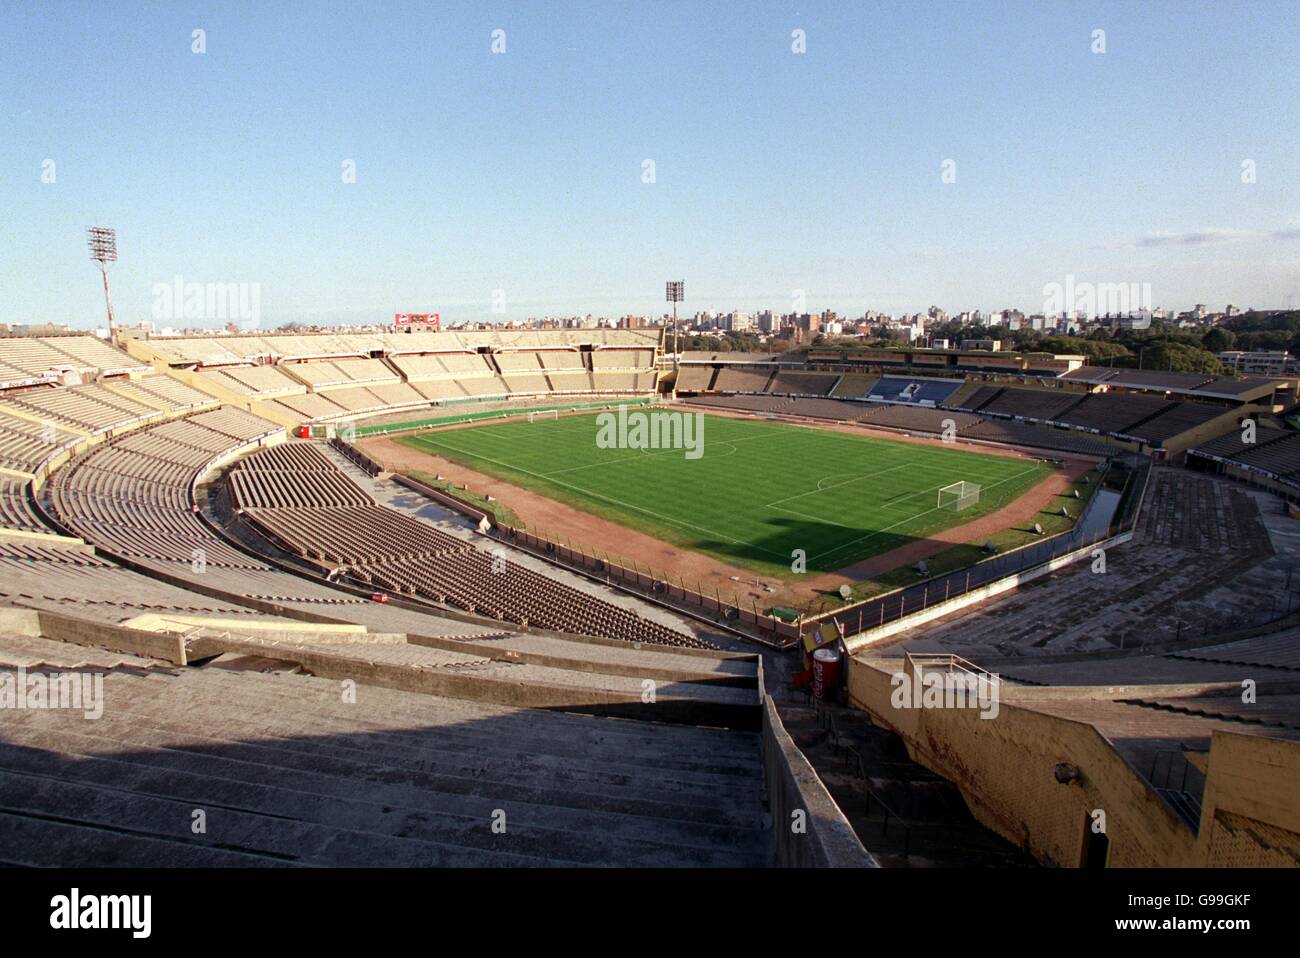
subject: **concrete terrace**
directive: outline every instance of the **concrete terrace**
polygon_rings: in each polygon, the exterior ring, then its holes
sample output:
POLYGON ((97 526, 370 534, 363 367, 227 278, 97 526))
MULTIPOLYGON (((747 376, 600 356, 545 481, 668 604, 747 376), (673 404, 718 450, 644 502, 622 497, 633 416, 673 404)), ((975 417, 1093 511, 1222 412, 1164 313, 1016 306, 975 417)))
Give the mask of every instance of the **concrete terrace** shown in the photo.
POLYGON ((1285 527, 1279 499, 1249 492, 1230 482, 1179 470, 1159 468, 1155 472, 1133 541, 1106 551, 1106 574, 1094 573, 1091 561, 1080 562, 956 615, 897 635, 890 640, 888 651, 953 652, 982 663, 989 658, 1090 653, 1193 644, 1274 620, 1300 605, 1300 576, 1289 572, 1300 564, 1300 537, 1285 527))
POLYGON ((105 670, 103 718, 91 721, 69 710, 30 709, 11 712, 0 736, 0 860, 7 864, 320 866, 453 866, 623 865, 743 867, 766 864, 768 842, 762 807, 762 775, 755 733, 639 722, 515 708, 360 685, 353 703, 344 699, 337 681, 305 675, 271 649, 260 655, 223 653, 201 667, 176 668, 142 657, 90 650, 29 636, 0 637, 0 667, 60 670, 89 667, 105 670), (191 830, 195 809, 206 813, 206 832, 191 830))

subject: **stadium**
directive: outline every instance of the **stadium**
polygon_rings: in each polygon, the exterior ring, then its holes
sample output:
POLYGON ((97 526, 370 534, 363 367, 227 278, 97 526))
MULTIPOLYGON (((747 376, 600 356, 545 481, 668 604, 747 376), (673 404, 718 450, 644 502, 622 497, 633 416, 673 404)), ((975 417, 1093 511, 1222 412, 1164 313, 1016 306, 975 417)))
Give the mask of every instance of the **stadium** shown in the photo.
POLYGON ((1091 367, 1082 356, 951 349, 810 348, 796 354, 667 352, 663 329, 508 329, 161 336, 123 328, 112 342, 85 335, 0 338, 0 677, 1 857, 7 865, 298 866, 1007 867, 1292 866, 1300 862, 1300 531, 1300 441, 1281 415, 1297 403, 1296 380, 1091 367))

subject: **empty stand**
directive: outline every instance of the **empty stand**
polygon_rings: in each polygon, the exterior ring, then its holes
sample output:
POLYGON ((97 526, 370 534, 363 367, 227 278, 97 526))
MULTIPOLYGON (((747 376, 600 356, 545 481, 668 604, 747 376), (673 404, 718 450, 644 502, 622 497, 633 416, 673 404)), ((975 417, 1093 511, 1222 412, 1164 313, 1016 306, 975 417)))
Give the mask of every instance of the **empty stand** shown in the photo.
POLYGON ((83 435, 49 420, 43 422, 8 414, 0 407, 0 467, 31 474, 36 472, 46 462, 54 456, 74 446, 83 439, 83 435))
POLYGON ((17 416, 42 419, 89 433, 96 433, 122 427, 159 416, 158 409, 112 391, 102 385, 93 384, 67 387, 44 387, 12 393, 5 396, 0 406, 17 416))
POLYGON ((724 367, 719 369, 713 387, 718 392, 742 392, 757 393, 766 392, 769 384, 776 372, 776 367, 761 369, 752 369, 736 367, 724 367))
POLYGON ((20 480, 8 477, 0 476, 0 529, 14 529, 23 531, 44 532, 50 531, 41 519, 33 506, 30 495, 30 483, 26 480, 20 480))
POLYGON ((834 373, 814 372, 798 372, 782 370, 773 377, 768 387, 769 392, 779 394, 822 396, 828 395, 839 379, 839 375, 834 373))
POLYGON ((868 398, 891 402, 936 405, 941 404, 963 384, 963 380, 910 379, 893 376, 883 376, 872 386, 867 394, 868 398))
POLYGON ((251 454, 231 469, 232 495, 247 519, 276 544, 329 570, 343 570, 367 586, 417 596, 469 612, 518 625, 661 645, 708 647, 700 641, 512 562, 498 567, 490 555, 415 518, 378 505, 357 487, 318 449, 292 444, 251 454))
POLYGON ((1104 392, 1087 395, 1082 401, 1058 415, 1057 421, 1079 427, 1108 433, 1127 434, 1131 428, 1172 408, 1174 403, 1162 397, 1133 393, 1104 392))

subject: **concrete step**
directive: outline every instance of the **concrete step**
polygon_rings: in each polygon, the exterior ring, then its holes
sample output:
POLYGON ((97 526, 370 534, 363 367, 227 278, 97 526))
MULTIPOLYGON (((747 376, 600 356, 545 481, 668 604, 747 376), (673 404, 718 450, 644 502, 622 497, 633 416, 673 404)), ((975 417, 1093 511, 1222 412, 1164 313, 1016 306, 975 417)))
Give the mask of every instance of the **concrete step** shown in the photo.
POLYGON ((124 741, 147 739, 148 744, 176 742, 179 748, 231 748, 259 755, 269 764, 328 773, 335 762, 348 769, 368 769, 373 775, 381 765, 386 774, 395 770, 438 777, 471 778, 492 782, 517 784, 525 782, 542 789, 556 788, 601 795, 640 794, 647 790, 702 806, 727 806, 734 803, 726 791, 743 789, 757 778, 721 777, 677 771, 657 775, 654 770, 621 765, 551 758, 541 759, 512 749, 449 753, 438 749, 438 734, 430 733, 428 745, 398 750, 388 742, 382 743, 382 763, 373 757, 380 745, 371 734, 357 730, 329 733, 296 723, 283 727, 275 721, 269 724, 251 724, 240 717, 232 717, 229 707, 187 701, 184 707, 170 706, 151 712, 138 710, 131 705, 117 705, 95 723, 100 734, 123 736, 124 741))
MULTIPOLYGON (((418 735, 426 743, 428 730, 439 729, 474 748, 500 748, 504 740, 528 754, 607 758, 657 768, 676 768, 737 775, 760 774, 758 739, 752 733, 647 723, 508 707, 365 686, 356 688, 358 705, 344 703, 337 681, 286 674, 228 674, 223 670, 205 669, 193 676, 186 672, 168 682, 151 676, 146 685, 132 685, 131 696, 193 695, 199 700, 216 696, 243 709, 274 704, 281 709, 354 730, 360 728, 374 734, 418 735), (488 723, 490 739, 484 740, 484 724, 488 723)), ((132 676, 112 676, 110 682, 130 683, 132 676)))
POLYGON ((153 659, 34 636, 0 635, 0 666, 12 669, 24 667, 29 669, 44 666, 56 669, 102 669, 126 667, 148 668, 166 664, 153 659))
MULTIPOLYGON (((467 740, 455 727, 433 731, 425 728, 388 732, 313 715, 286 714, 283 709, 266 703, 238 704, 236 712, 209 692, 207 700, 188 695, 181 699, 166 694, 156 700, 115 705, 114 713, 162 728, 173 726, 179 702, 183 701, 187 713, 221 710, 223 736, 234 736, 239 742, 277 738, 301 748, 301 743, 341 740, 333 737, 365 735, 368 746, 381 745, 388 759, 430 768, 446 766, 490 772, 492 763, 526 764, 540 772, 567 773, 579 758, 585 774, 622 780, 645 777, 676 790, 691 787, 718 789, 742 785, 744 780, 756 778, 755 769, 730 767, 723 772, 705 762, 677 763, 673 766, 628 760, 619 750, 603 748, 559 754, 529 747, 534 740, 544 745, 546 740, 538 736, 504 739, 497 730, 467 740)), ((356 752, 356 746, 338 745, 340 751, 356 752)))
POLYGON ((88 827, 79 823, 51 820, 0 808, 0 865, 21 867, 157 867, 180 868, 251 867, 284 867, 292 863, 270 857, 208 847, 197 843, 178 842, 122 832, 109 828, 88 827))
POLYGON ((520 839, 504 847, 527 849, 548 860, 675 864, 753 864, 760 860, 764 835, 750 830, 650 819, 634 815, 538 805, 526 789, 504 789, 505 801, 486 794, 437 793, 418 783, 413 785, 358 779, 335 779, 199 754, 196 763, 174 762, 168 750, 106 751, 101 737, 79 734, 74 729, 93 724, 56 712, 33 713, 40 721, 5 728, 6 744, 0 746, 0 766, 15 773, 171 800, 186 806, 184 825, 193 807, 208 808, 210 824, 217 813, 213 809, 240 811, 277 820, 306 821, 354 831, 374 831, 395 836, 434 835, 443 844, 476 845, 503 837, 492 835, 489 825, 495 808, 506 811, 509 835, 520 839), (51 770, 50 753, 65 756, 63 767, 51 770))
MULTIPOLYGON (((128 753, 132 761, 161 768, 227 777, 234 781, 269 784, 330 794, 349 793, 360 787, 397 787, 497 798, 508 794, 535 804, 598 809, 623 813, 748 828, 758 827, 758 817, 749 805, 732 798, 693 791, 665 794, 644 784, 627 786, 599 782, 529 781, 526 769, 518 769, 518 778, 497 779, 471 774, 446 774, 414 768, 401 768, 382 760, 356 761, 337 756, 315 756, 280 748, 274 743, 228 743, 189 733, 125 727, 108 716, 96 722, 93 736, 60 728, 59 741, 70 745, 79 741, 83 747, 102 753, 108 745, 115 753, 128 753)), ((27 733, 31 714, 17 716, 11 737, 27 733)))
MULTIPOLYGON (((705 656, 652 646, 627 643, 601 644, 553 636, 525 633, 519 633, 471 640, 465 650, 474 650, 493 657, 526 663, 616 675, 653 678, 662 681, 728 685, 740 688, 757 688, 757 663, 750 657, 705 656)), ((414 635, 408 637, 412 643, 454 649, 466 644, 414 635)))
MULTIPOLYGON (((317 676, 336 679, 351 678, 363 684, 522 707, 554 709, 694 725, 702 724, 756 730, 761 719, 756 690, 711 684, 654 681, 654 702, 644 699, 647 688, 642 678, 501 661, 470 667, 423 668, 408 661, 406 656, 379 646, 359 654, 332 649, 315 650, 284 644, 275 646, 274 655, 299 664, 317 676)), ((261 644, 234 637, 205 639, 205 652, 271 654, 261 644)))
MULTIPOLYGON (((349 830, 222 807, 204 807, 206 834, 192 834, 194 804, 8 770, 0 783, 0 808, 75 822, 89 829, 110 829, 119 834, 214 846, 251 855, 276 857, 288 863, 326 866, 381 864, 393 867, 481 867, 488 866, 537 867, 548 859, 481 848, 469 849, 409 836, 393 837, 371 831, 349 830)), ((84 849, 73 861, 84 861, 84 849)))
POLYGON ((751 863, 748 856, 722 850, 678 848, 651 841, 602 836, 596 841, 575 833, 512 821, 508 814, 506 834, 493 834, 489 821, 455 821, 446 815, 432 817, 420 811, 362 809, 363 828, 345 828, 242 809, 206 806, 206 832, 196 837, 191 831, 195 806, 166 796, 146 795, 43 775, 26 775, 10 771, 0 781, 0 808, 20 807, 27 813, 145 836, 218 845, 224 849, 279 857, 292 863, 324 866, 449 867, 533 867, 546 864, 587 865, 665 865, 735 867, 751 863), (377 821, 389 830, 369 826, 377 821))

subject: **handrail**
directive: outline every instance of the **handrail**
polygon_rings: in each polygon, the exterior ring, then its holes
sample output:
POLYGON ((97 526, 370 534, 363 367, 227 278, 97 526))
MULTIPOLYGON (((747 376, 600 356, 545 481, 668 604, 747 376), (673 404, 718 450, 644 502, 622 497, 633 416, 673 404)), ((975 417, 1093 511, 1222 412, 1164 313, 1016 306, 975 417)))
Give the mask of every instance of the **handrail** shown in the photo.
POLYGON ((904 838, 903 858, 909 858, 913 824, 897 812, 879 796, 871 784, 861 752, 854 746, 845 741, 835 722, 835 715, 820 701, 814 700, 815 713, 819 726, 828 732, 828 737, 833 749, 844 756, 845 767, 849 766, 850 759, 856 760, 857 777, 865 794, 865 814, 871 815, 873 803, 882 809, 881 835, 887 835, 891 818, 903 828, 904 838))

